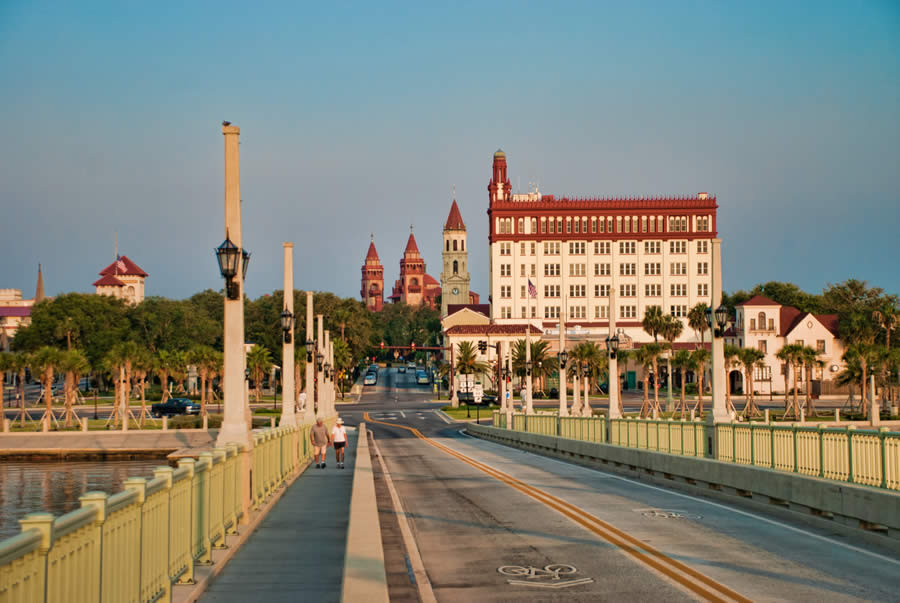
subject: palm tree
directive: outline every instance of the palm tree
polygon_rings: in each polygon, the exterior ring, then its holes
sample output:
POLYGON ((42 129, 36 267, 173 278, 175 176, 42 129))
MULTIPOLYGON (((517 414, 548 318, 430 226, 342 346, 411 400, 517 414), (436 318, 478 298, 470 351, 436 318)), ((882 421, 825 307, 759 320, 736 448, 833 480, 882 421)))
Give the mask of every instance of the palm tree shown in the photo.
POLYGON ((681 418, 684 418, 686 407, 685 393, 686 389, 686 371, 695 369, 695 364, 694 359, 689 351, 685 350, 680 350, 671 356, 671 365, 675 368, 679 370, 681 385, 680 405, 681 407, 681 418))
POLYGON ((736 410, 732 401, 731 383, 730 374, 731 370, 740 364, 738 359, 740 354, 741 348, 731 344, 725 344, 724 349, 725 381, 726 400, 728 408, 733 412, 736 410))
POLYGON ((652 305, 646 308, 644 316, 642 320, 642 326, 645 331, 654 338, 654 342, 658 344, 658 337, 661 333, 665 322, 665 317, 660 306, 652 305))
POLYGON ((707 304, 701 302, 692 307, 688 313, 688 325, 698 335, 699 341, 697 348, 700 349, 703 345, 705 332, 709 329, 706 314, 708 308, 707 304))
POLYGON ((258 345, 254 345, 247 353, 246 359, 248 370, 249 368, 253 378, 256 402, 259 403, 261 395, 261 386, 264 375, 268 373, 272 366, 271 356, 268 348, 258 345))
POLYGON ((776 357, 784 363, 785 367, 785 396, 787 401, 787 391, 788 371, 793 370, 793 406, 789 409, 786 404, 785 420, 792 412, 794 417, 799 418, 800 411, 798 399, 798 373, 797 366, 800 360, 803 346, 795 343, 785 345, 776 353, 776 357))
POLYGON ((52 411, 52 386, 54 378, 54 371, 61 365, 61 352, 56 348, 49 346, 43 346, 30 356, 30 369, 34 375, 39 375, 43 389, 44 398, 46 409, 40 420, 53 420, 59 428, 57 420, 52 411))
POLYGON ((744 369, 745 374, 746 392, 746 400, 742 415, 746 415, 748 419, 762 414, 755 403, 754 394, 753 371, 764 366, 762 362, 765 357, 763 352, 755 348, 742 348, 738 356, 738 358, 744 369))
POLYGON ((701 416, 704 411, 703 406, 703 393, 705 372, 710 356, 710 351, 701 347, 692 352, 692 356, 697 376, 698 386, 698 400, 694 408, 698 411, 701 416))
MULTIPOLYGON (((675 340, 682 334, 684 326, 681 320, 670 314, 664 316, 660 328, 660 333, 668 343, 669 349, 667 356, 667 370, 669 375, 667 387, 667 412, 672 412, 671 383, 671 372, 672 374, 670 359, 675 340)), ((655 389, 655 401, 658 407, 658 385, 655 389)))
POLYGON ((206 392, 210 369, 210 363, 212 356, 215 352, 214 348, 204 345, 198 345, 191 348, 187 353, 187 362, 195 366, 200 380, 201 408, 201 416, 207 416, 207 401, 206 392))
POLYGON ((64 426, 67 428, 72 427, 73 419, 77 419, 73 407, 78 382, 81 376, 90 370, 90 365, 87 359, 82 352, 76 349, 71 349, 60 353, 59 370, 65 373, 65 386, 64 390, 65 410, 64 426))

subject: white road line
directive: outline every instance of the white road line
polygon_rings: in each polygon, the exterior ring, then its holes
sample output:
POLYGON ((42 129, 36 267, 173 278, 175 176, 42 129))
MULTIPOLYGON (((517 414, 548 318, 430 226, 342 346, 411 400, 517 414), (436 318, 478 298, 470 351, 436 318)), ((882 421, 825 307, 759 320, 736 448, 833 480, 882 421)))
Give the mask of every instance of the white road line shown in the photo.
MULTIPOLYGON (((604 474, 610 478, 615 479, 631 484, 707 505, 726 511, 764 522, 782 528, 862 554, 900 566, 900 560, 889 557, 836 540, 795 527, 785 523, 752 513, 664 488, 645 483, 598 469, 583 467, 604 474)), ((536 455, 542 458, 571 467, 579 466, 562 460, 536 455)), ((463 428, 459 433, 469 438, 500 446, 504 446, 467 434, 463 428)), ((503 471, 479 459, 479 462, 498 471, 503 471)), ((527 451, 519 450, 527 454, 535 455, 527 451)))

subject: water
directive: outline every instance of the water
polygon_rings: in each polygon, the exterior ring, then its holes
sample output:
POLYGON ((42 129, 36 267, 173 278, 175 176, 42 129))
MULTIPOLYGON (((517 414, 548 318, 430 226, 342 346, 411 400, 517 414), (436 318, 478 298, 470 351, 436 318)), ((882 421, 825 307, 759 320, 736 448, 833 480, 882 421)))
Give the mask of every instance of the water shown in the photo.
POLYGON ((79 497, 87 491, 104 491, 111 494, 121 491, 123 482, 130 477, 152 477, 153 468, 167 464, 164 459, 148 460, 89 462, 0 462, 0 541, 20 533, 19 519, 32 512, 49 512, 58 516, 80 507, 79 497))

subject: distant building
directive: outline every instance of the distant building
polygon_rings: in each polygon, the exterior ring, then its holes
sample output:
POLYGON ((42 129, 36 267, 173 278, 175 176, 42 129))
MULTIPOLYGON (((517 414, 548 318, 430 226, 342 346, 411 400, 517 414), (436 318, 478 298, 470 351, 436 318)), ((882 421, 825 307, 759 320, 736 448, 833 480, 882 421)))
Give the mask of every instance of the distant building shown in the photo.
MULTIPOLYGON (((845 348, 838 336, 838 317, 834 314, 819 314, 805 313, 794 307, 782 305, 766 297, 758 295, 737 305, 735 325, 724 334, 726 342, 744 348, 755 348, 764 353, 763 366, 754 371, 754 389, 761 393, 782 393, 793 388, 793 369, 787 376, 784 364, 775 356, 785 344, 800 344, 816 349, 821 366, 814 367, 811 376, 813 394, 828 394, 838 391, 833 381, 844 366, 842 359, 845 348)), ((742 370, 731 368, 729 377, 733 388, 741 390, 746 378, 742 370)), ((798 373, 798 388, 805 391, 806 369, 801 367, 798 373)))
POLYGON ((43 278, 40 264, 38 270, 35 294, 32 299, 23 299, 22 291, 18 289, 0 289, 0 351, 9 351, 11 342, 18 329, 27 326, 31 323, 31 317, 32 307, 45 299, 43 278))
POLYGON ((115 261, 100 272, 101 278, 93 283, 98 295, 109 295, 121 299, 132 305, 136 305, 142 302, 145 296, 145 280, 149 275, 126 256, 118 256, 115 261))

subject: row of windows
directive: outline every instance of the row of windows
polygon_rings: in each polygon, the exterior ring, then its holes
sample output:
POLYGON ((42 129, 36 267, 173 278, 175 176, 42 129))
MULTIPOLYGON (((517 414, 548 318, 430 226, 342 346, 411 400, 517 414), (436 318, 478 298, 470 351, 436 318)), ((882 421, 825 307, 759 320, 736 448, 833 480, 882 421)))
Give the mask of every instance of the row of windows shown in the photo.
MULTIPOLYGON (((689 216, 670 216, 667 222, 664 216, 622 216, 564 217, 540 217, 540 234, 564 233, 569 234, 589 233, 593 234, 604 233, 639 233, 690 232, 691 220, 689 216)), ((527 218, 517 218, 515 225, 515 234, 538 233, 538 219, 533 217, 527 218)), ((497 218, 497 232, 501 234, 513 234, 513 218, 497 218)), ((710 216, 695 216, 695 232, 710 232, 710 216)))

